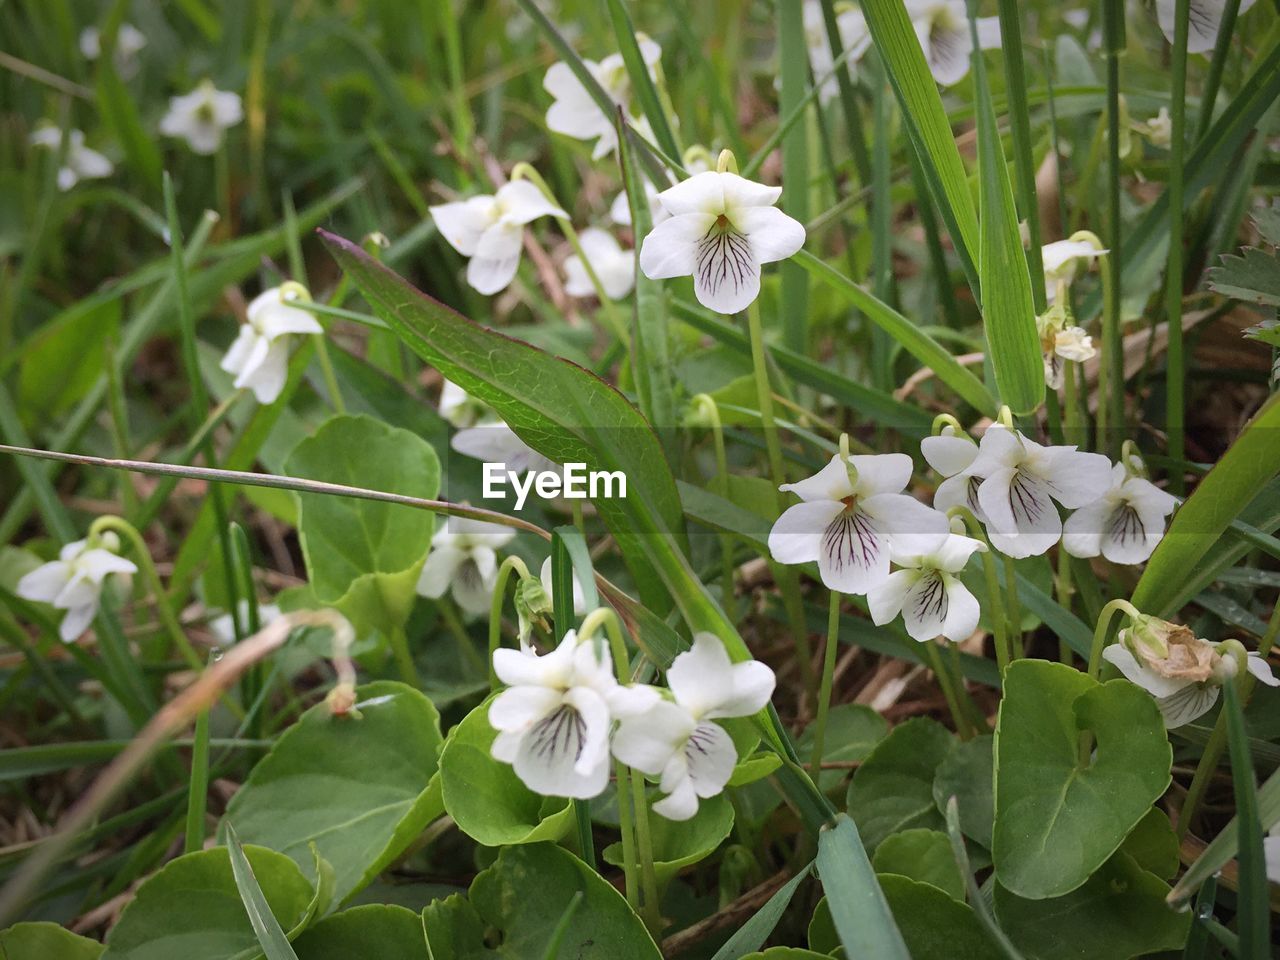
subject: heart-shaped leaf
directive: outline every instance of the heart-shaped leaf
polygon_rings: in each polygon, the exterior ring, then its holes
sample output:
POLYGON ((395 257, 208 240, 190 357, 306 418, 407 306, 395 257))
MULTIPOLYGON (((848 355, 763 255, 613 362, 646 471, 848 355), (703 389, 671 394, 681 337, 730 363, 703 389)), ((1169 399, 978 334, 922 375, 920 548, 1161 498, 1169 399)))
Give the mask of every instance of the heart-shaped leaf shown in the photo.
POLYGON ((0 956, 8 960, 87 960, 98 960, 104 949, 102 944, 77 935, 55 923, 47 922, 26 922, 17 924, 0 932, 0 956))
POLYGON ((991 846, 994 815, 994 764, 993 737, 983 734, 968 741, 954 741, 949 754, 938 767, 933 785, 933 796, 939 812, 945 814, 946 806, 951 797, 956 796, 961 830, 968 837, 987 848, 991 846))
MULTIPOLYGON (((653 815, 650 822, 655 874, 659 884, 664 886, 682 870, 704 859, 716 850, 732 829, 734 820, 733 807, 724 793, 701 802, 695 815, 687 821, 675 821, 653 815)), ((621 843, 613 843, 601 853, 605 861, 616 866, 623 866, 621 843)))
POLYGON ((320 921, 305 931, 292 945, 300 960, 352 960, 359 957, 375 958, 379 960, 425 960, 426 956, 421 918, 416 913, 403 907, 389 904, 371 904, 351 908, 320 921))
POLYGON ((996 731, 996 789, 993 858, 1000 883, 1011 892, 1031 900, 1058 897, 1075 890, 1106 862, 1170 784, 1172 753, 1158 709, 1149 694, 1123 679, 1100 684, 1070 666, 1039 660, 1019 660, 1006 670, 1003 700, 996 731), (1089 731, 1097 744, 1087 762, 1081 758, 1083 732, 1089 731))
POLYGON ((913 828, 944 829, 944 821, 934 801, 933 788, 935 773, 950 751, 954 738, 943 726, 927 718, 915 718, 898 725, 876 747, 858 769, 852 780, 848 794, 848 809, 858 825, 868 852, 873 852, 880 843, 894 832, 913 828))
POLYGON ((925 829, 911 829, 894 834, 881 843, 876 850, 873 865, 877 874, 895 874, 918 882, 931 884, 954 899, 964 901, 964 882, 958 870, 949 837, 941 831, 925 829))

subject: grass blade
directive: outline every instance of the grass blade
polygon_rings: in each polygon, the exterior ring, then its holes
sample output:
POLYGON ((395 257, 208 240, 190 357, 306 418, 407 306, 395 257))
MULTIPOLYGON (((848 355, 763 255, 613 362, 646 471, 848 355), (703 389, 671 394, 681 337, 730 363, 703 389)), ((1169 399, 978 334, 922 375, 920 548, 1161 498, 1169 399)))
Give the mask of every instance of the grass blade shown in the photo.
POLYGON ((1257 790, 1238 691, 1234 682, 1227 682, 1223 688, 1224 709, 1227 720, 1227 733, 1237 814, 1235 819, 1238 844, 1239 879, 1237 924, 1240 938, 1238 956, 1244 960, 1266 960, 1270 955, 1270 919, 1269 888, 1266 874, 1257 790))
MULTIPOLYGON (((804 102, 810 71, 803 16, 803 5, 792 0, 777 0, 780 68, 780 115, 788 116, 804 102)), ((809 220, 809 172, 808 127, 801 113, 801 118, 782 140, 782 210, 803 224, 809 220)), ((785 346, 800 354, 807 353, 808 309, 808 277, 798 265, 789 261, 780 264, 781 294, 779 305, 779 320, 785 346)))
POLYGON ((947 830, 956 864, 964 881, 968 902, 991 941, 1008 960, 1023 960, 1022 955, 999 926, 989 904, 979 888, 971 868, 959 822, 957 797, 953 796, 948 800, 945 814, 947 830))
POLYGON ((814 863, 810 863, 770 897, 763 907, 747 920, 713 956, 712 960, 736 960, 760 950, 788 907, 802 881, 809 875, 814 863))
POLYGON ((236 834, 234 827, 226 823, 230 860, 236 885, 252 926, 267 960, 299 960, 282 928, 271 910, 236 834))
POLYGON ((184 852, 189 853, 202 849, 205 837, 205 822, 209 773, 209 710, 199 711, 195 719, 184 846, 184 852))
POLYGON ((897 925, 876 879, 854 822, 845 814, 839 814, 832 825, 825 827, 819 837, 817 863, 818 871, 837 932, 848 956, 881 960, 910 960, 910 956, 897 925))
POLYGON ((641 53, 631 18, 621 0, 607 0, 608 10, 631 83, 631 88, 640 104, 660 147, 668 156, 679 159, 682 151, 659 97, 658 92, 641 53))

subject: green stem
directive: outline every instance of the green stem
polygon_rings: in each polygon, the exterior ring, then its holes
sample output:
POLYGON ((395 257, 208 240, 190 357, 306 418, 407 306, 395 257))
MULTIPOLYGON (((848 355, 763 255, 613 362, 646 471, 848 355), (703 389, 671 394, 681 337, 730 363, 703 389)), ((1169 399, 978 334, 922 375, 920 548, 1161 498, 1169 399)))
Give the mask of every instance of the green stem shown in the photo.
POLYGON ((1098 418, 1098 449, 1115 454, 1124 419, 1124 376, 1120 334, 1123 278, 1121 257, 1122 219, 1119 148, 1120 138, 1120 80, 1119 59, 1125 48, 1124 0, 1103 0, 1103 25, 1105 34, 1108 138, 1107 230, 1109 254, 1102 258, 1102 277, 1104 301, 1102 348, 1098 418))
MULTIPOLYGON (((1175 464, 1185 460, 1185 368, 1182 324, 1184 200, 1185 90, 1189 20, 1189 0, 1176 0, 1175 25, 1171 74, 1171 137, 1168 179, 1169 215, 1169 240, 1166 282, 1166 319, 1168 335, 1166 385, 1166 422, 1169 456, 1175 464)), ((1170 492, 1179 496, 1185 491, 1185 477, 1181 468, 1175 466, 1170 476, 1170 492)))
POLYGON ((1063 379, 1064 389, 1063 413, 1064 417, 1064 437, 1069 444, 1073 444, 1083 448, 1085 444, 1084 432, 1080 409, 1076 376, 1076 362, 1064 359, 1063 379))
POLYGON ((617 803, 622 849, 625 892, 627 902, 635 913, 640 914, 640 887, 637 876, 637 867, 636 844, 631 803, 628 795, 631 781, 634 775, 632 771, 619 761, 614 762, 615 782, 615 794, 617 803))
POLYGON ((1118 256, 1114 248, 1112 253, 1098 257, 1101 279, 1104 308, 1102 323, 1101 358, 1098 371, 1099 387, 1096 446, 1099 451, 1105 452, 1114 459, 1117 455, 1122 437, 1124 421, 1124 366, 1121 330, 1119 283, 1115 276, 1111 257, 1118 256))
POLYGON ((403 682, 420 689, 420 678, 410 648, 407 636, 403 625, 396 625, 389 630, 388 638, 392 653, 403 682))
POLYGON ((1106 645, 1109 627, 1112 618, 1116 612, 1123 611, 1132 619, 1139 617, 1140 613, 1129 601, 1117 598, 1107 603, 1101 610, 1095 630, 1089 658, 1087 671, 1090 678, 1097 680, 1101 667, 1103 649, 1106 645))
POLYGON ((1219 25, 1217 38, 1209 69, 1201 94, 1201 103, 1195 138, 1196 143, 1202 141, 1212 120, 1215 105, 1240 5, 1240 0, 1226 0, 1219 25))
POLYGON ((337 415, 344 415, 347 411, 329 353, 325 334, 316 334, 314 338, 316 345, 317 356, 332 408, 337 415))
POLYGON ((830 708, 835 664, 837 658, 841 595, 838 591, 830 591, 828 625, 817 710, 813 728, 813 748, 810 769, 810 775, 814 783, 819 783, 822 759, 824 754, 826 727, 830 708))
MULTIPOLYGON (((1055 585, 1059 606, 1068 613, 1071 613, 1074 590, 1072 582, 1072 569, 1069 555, 1064 551, 1060 551, 1058 557, 1058 567, 1055 585)), ((1074 654, 1069 644, 1060 637, 1059 642, 1059 658, 1062 663, 1070 665, 1074 662, 1074 654)))
POLYGON ((1004 556, 1003 561, 1004 566, 1007 610, 1009 657, 1010 662, 1022 656, 1023 652, 1021 641, 1022 635, 1022 620, 1018 595, 1015 563, 1012 557, 1004 556))
MULTIPOLYGON (((716 488, 721 497, 729 499, 729 478, 726 447, 722 423, 717 402, 709 394, 699 394, 693 398, 692 404, 706 416, 712 433, 717 469, 716 488)), ((733 540, 726 532, 719 535, 722 567, 722 592, 721 603, 727 615, 733 620, 733 611, 735 570, 733 560, 733 540)))
POLYGON ((205 838, 205 823, 209 774, 209 711, 205 709, 198 712, 195 719, 184 845, 184 853, 191 853, 202 850, 205 838))
POLYGON ((640 869, 640 879, 643 896, 642 915, 647 927, 654 936, 658 935, 663 927, 654 864, 653 848, 644 778, 633 770, 631 776, 631 787, 635 821, 634 825, 640 869))
POLYGON ((954 685, 952 676, 943 661, 937 643, 933 641, 925 641, 923 645, 926 649, 926 657, 942 691, 958 735, 963 740, 970 739, 973 732, 962 702, 954 685))
POLYGON ((1011 661, 1009 651, 1008 626, 1005 621, 1005 614, 999 603, 1001 592, 994 556, 981 524, 968 508, 958 505, 947 510, 948 517, 959 516, 964 522, 970 536, 983 542, 988 548, 981 552, 984 577, 989 603, 986 611, 994 634, 993 641, 999 673, 1003 676, 1004 671, 1011 661))
POLYGON ((516 572, 519 581, 530 576, 527 566, 519 557, 512 555, 504 559, 497 571, 490 609, 488 632, 488 667, 490 687, 493 692, 497 690, 499 682, 493 667, 494 652, 501 646, 501 614, 505 599, 505 587, 512 571, 516 572))

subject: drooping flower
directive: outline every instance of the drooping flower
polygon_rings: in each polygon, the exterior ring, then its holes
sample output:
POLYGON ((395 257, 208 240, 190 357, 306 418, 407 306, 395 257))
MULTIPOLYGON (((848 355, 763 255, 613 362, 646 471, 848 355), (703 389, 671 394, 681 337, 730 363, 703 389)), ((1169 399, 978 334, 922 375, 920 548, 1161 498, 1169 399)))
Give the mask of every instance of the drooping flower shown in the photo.
POLYGON ((483 195, 431 207, 430 212, 444 239, 469 261, 466 276, 468 283, 481 294, 490 295, 505 289, 515 277, 520 260, 525 226, 544 216, 564 218, 568 215, 553 203, 532 183, 526 180, 514 180, 500 187, 494 195, 483 195))
MULTIPOLYGON (((821 3, 817 0, 805 0, 803 11, 804 32, 812 71, 816 81, 821 81, 831 73, 835 65, 821 3)), ((871 45, 871 36, 860 7, 842 3, 836 5, 836 23, 842 49, 847 56, 847 68, 852 74, 854 65, 871 45)), ((834 75, 823 82, 819 90, 819 100, 825 104, 838 93, 838 81, 834 75)))
POLYGON ((1056 390, 1064 387, 1065 361, 1082 363, 1098 355, 1090 335, 1081 327, 1074 324, 1072 316, 1065 302, 1054 302, 1045 313, 1037 317, 1037 327, 1040 336, 1046 386, 1056 390))
POLYGON ((80 636, 94 619, 99 609, 102 593, 109 577, 116 577, 126 583, 138 569, 133 562, 117 555, 121 544, 115 533, 108 531, 91 543, 85 539, 66 544, 60 551, 58 560, 45 563, 23 576, 16 585, 15 593, 24 599, 47 603, 66 612, 60 624, 59 635, 64 642, 72 642, 80 636))
POLYGON ((490 749, 495 758, 510 765, 528 788, 541 795, 589 799, 602 793, 609 780, 609 739, 614 717, 611 702, 620 708, 626 704, 617 695, 624 690, 614 678, 608 647, 591 642, 580 642, 575 631, 569 630, 555 650, 542 656, 532 649, 497 649, 493 657, 494 672, 508 687, 491 702, 488 712, 489 723, 499 732, 490 749))
POLYGON ((233 92, 218 90, 207 78, 188 94, 171 98, 169 110, 160 122, 160 133, 170 137, 185 139, 194 153, 210 156, 220 148, 226 130, 243 120, 243 108, 240 96, 233 92))
POLYGON ((1019 558, 1043 554, 1061 538, 1062 521, 1054 501, 1069 509, 1084 507, 1103 495, 1110 485, 1110 463, 1104 455, 1081 452, 1074 446, 1044 446, 1011 429, 987 430, 981 441, 979 454, 969 469, 983 479, 978 490, 978 498, 986 518, 987 530, 993 547, 1010 557, 1019 558))
MULTIPOLYGON (((70 190, 79 180, 104 178, 112 175, 114 167, 107 157, 85 145, 85 135, 78 128, 68 131, 68 142, 63 164, 57 175, 57 185, 62 192, 70 190)), ((58 127, 44 122, 31 134, 30 143, 57 152, 62 146, 62 132, 58 127)))
MULTIPOLYGON (((140 30, 130 23, 125 22, 120 24, 117 33, 113 62, 120 78, 127 79, 136 74, 140 64, 138 54, 147 44, 147 38, 140 30)), ((97 26, 88 26, 79 35, 79 47, 83 56, 90 61, 97 60, 101 55, 101 35, 97 26)))
POLYGON ((891 553, 920 556, 937 551, 950 532, 946 516, 903 493, 911 477, 912 463, 908 455, 894 454, 851 456, 845 462, 838 454, 817 475, 797 483, 783 484, 779 489, 796 493, 803 501, 788 508, 776 521, 767 541, 773 558, 780 563, 796 564, 816 561, 823 583, 830 589, 850 594, 866 594, 889 578, 891 553))
POLYGON ((246 320, 220 365, 223 370, 235 376, 234 387, 251 389, 259 403, 270 404, 278 398, 287 379, 289 352, 293 334, 323 334, 323 329, 313 315, 292 304, 310 300, 309 292, 300 284, 290 281, 280 286, 267 289, 253 299, 247 307, 246 320))
POLYGON ((1161 106, 1156 114, 1143 123, 1133 125, 1134 130, 1144 135, 1153 146, 1163 149, 1169 149, 1172 138, 1172 125, 1168 107, 1161 106))
MULTIPOLYGON (((1190 0, 1189 7, 1188 40, 1187 47, 1188 53, 1199 54, 1211 53, 1215 48, 1227 0, 1190 0)), ((1161 29, 1170 44, 1175 42, 1176 0, 1156 0, 1157 18, 1161 29)), ((1237 15, 1242 16, 1252 7, 1254 0, 1241 0, 1237 15)))
POLYGON ((1140 470, 1127 463, 1117 463, 1112 467, 1109 487, 1099 498, 1075 511, 1064 524, 1063 547, 1072 556, 1088 558, 1101 555, 1112 562, 1122 564, 1136 564, 1147 560, 1163 537, 1166 520, 1177 504, 1176 499, 1150 482, 1140 470))
POLYGON ((772 669, 757 660, 732 664, 720 640, 711 633, 697 633, 691 649, 675 657, 665 679, 674 700, 658 699, 646 710, 622 718, 612 742, 613 755, 627 765, 659 779, 660 790, 668 795, 654 805, 652 810, 671 820, 687 820, 696 813, 699 801, 722 792, 737 761, 737 751, 727 731, 714 719, 748 716, 764 708, 772 695, 776 681, 772 669))
POLYGON ((695 295, 704 307, 727 314, 744 310, 759 295, 762 264, 789 258, 803 246, 806 231, 800 223, 773 206, 781 195, 781 188, 763 185, 726 171, 708 171, 693 176, 659 194, 659 200, 670 216, 643 238, 639 266, 651 280, 693 275, 695 295))
POLYGON ((867 599, 873 621, 878 625, 890 622, 901 613, 908 635, 919 641, 930 641, 939 636, 958 642, 972 635, 978 624, 980 613, 978 601, 956 575, 964 569, 973 553, 988 550, 982 541, 952 532, 937 550, 922 556, 894 556, 893 561, 904 568, 893 573, 880 585, 869 592, 867 599))
POLYGON ((489 610, 497 574, 497 549, 503 547, 515 537, 516 532, 508 527, 477 519, 451 516, 433 535, 430 552, 421 571, 417 585, 418 594, 430 599, 440 599, 448 591, 463 610, 476 615, 485 613, 489 610))
MULTIPOLYGON (((970 470, 979 453, 979 445, 966 435, 960 434, 951 424, 944 426, 939 434, 924 438, 921 442, 921 452, 928 463, 944 479, 935 492, 933 507, 944 513, 955 506, 965 506, 980 520, 985 520, 977 493, 982 479, 970 470)), ((1004 429, 998 423, 988 429, 1004 429)))
MULTIPOLYGON (((1217 702, 1222 684, 1231 681, 1237 670, 1237 655, 1244 652, 1237 640, 1217 644, 1198 638, 1187 627, 1148 616, 1139 616, 1131 625, 1119 631, 1116 642, 1104 648, 1103 657, 1119 669, 1126 679, 1143 688, 1154 697, 1168 728, 1172 729, 1186 724, 1207 712, 1217 702)), ((1241 656, 1247 670, 1261 682, 1271 686, 1280 685, 1265 658, 1253 651, 1241 656)))
MULTIPOLYGON (((926 61, 936 82, 944 86, 955 85, 968 74, 973 47, 964 0, 906 0, 907 11, 924 52, 926 61)), ((998 17, 977 18, 976 24, 979 46, 982 50, 999 49, 1001 45, 999 22, 998 17)))
MULTIPOLYGON (((544 77, 543 87, 555 98, 547 113, 547 125, 552 131, 581 140, 596 140, 592 158, 598 160, 613 152, 617 146, 617 134, 614 115, 605 114, 570 67, 562 62, 553 65, 544 77)), ((599 61, 583 60, 587 69, 614 102, 629 116, 632 89, 629 76, 621 54, 614 53, 599 61)), ((651 39, 639 37, 639 48, 651 78, 657 81, 657 66, 661 58, 661 47, 651 39)), ((646 125, 637 123, 644 130, 646 125)))
MULTIPOLYGON (((582 231, 579 238, 583 253, 607 295, 614 300, 621 299, 629 294, 635 282, 635 256, 633 251, 623 250, 611 233, 597 228, 589 228, 582 231)), ((591 297, 597 294, 581 258, 576 253, 566 258, 564 265, 566 277, 565 292, 574 297, 591 297)))
POLYGON ((1055 304, 1062 284, 1070 285, 1082 265, 1087 265, 1095 259, 1108 253, 1091 233, 1080 232, 1065 240, 1055 241, 1041 247, 1041 256, 1044 273, 1046 298, 1049 304, 1055 304))

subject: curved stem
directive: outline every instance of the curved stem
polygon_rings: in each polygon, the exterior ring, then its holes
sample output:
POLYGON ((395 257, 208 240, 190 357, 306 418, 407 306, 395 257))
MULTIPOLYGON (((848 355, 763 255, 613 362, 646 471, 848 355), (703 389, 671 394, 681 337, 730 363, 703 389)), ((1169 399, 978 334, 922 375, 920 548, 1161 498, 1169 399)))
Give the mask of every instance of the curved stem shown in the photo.
POLYGON ((1106 645, 1108 629, 1112 618, 1117 611, 1124 611, 1132 620, 1142 615, 1128 600, 1117 598, 1107 603, 1100 612, 1097 626, 1095 631, 1088 664, 1088 674, 1092 679, 1097 680, 1101 665, 1103 649, 1106 645))
POLYGON ((522 580, 530 576, 528 569, 521 558, 511 555, 504 559, 497 571, 493 595, 491 602, 488 632, 488 653, 489 679, 491 691, 497 691, 498 679, 493 668, 494 653, 501 645, 501 613, 505 599, 505 587, 512 570, 516 571, 518 578, 522 580))

